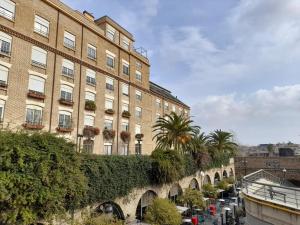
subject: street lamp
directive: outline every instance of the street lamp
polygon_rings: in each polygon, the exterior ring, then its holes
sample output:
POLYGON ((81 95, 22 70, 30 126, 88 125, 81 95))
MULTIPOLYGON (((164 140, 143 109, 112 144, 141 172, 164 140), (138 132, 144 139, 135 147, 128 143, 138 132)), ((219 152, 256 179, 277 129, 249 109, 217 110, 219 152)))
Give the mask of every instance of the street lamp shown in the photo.
POLYGON ((282 170, 283 174, 283 180, 284 182, 286 178, 286 174, 287 170, 285 168, 282 170))

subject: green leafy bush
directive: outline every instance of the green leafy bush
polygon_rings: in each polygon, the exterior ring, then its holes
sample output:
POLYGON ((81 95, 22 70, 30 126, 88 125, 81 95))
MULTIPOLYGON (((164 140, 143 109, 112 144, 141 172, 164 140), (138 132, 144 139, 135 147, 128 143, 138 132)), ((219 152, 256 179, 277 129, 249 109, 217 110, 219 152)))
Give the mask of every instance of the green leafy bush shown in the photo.
POLYGON ((154 198, 152 205, 149 206, 146 213, 145 217, 145 221, 150 224, 153 225, 180 225, 182 219, 180 213, 178 212, 175 204, 170 202, 169 200, 165 199, 156 198, 155 200, 154 198))
POLYGON ((204 184, 202 187, 202 192, 204 196, 205 197, 212 198, 216 198, 218 194, 217 191, 217 190, 213 185, 209 184, 204 184))
POLYGON ((110 216, 104 215, 103 215, 96 217, 87 219, 81 224, 79 225, 123 225, 124 223, 124 222, 114 218, 110 216))
POLYGON ((206 205, 201 191, 195 189, 187 188, 183 194, 179 198, 179 202, 184 203, 182 204, 187 204, 190 209, 194 208, 192 207, 205 208, 206 205))
POLYGON ((217 185, 215 186, 220 189, 226 190, 230 187, 229 186, 228 182, 224 179, 220 181, 219 181, 217 185))
POLYGON ((45 133, 40 134, 36 133, 30 135, 26 133, 22 133, 0 132, 0 205, 0 224, 30 224, 39 220, 51 220, 53 215, 62 215, 68 210, 72 210, 78 207, 81 199, 83 198, 86 190, 85 179, 82 172, 79 169, 80 160, 79 156, 75 153, 73 144, 69 143, 64 139, 58 138, 51 134, 45 133))
POLYGON ((153 151, 151 157, 154 159, 152 164, 153 168, 153 173, 156 183, 169 183, 180 179, 183 175, 185 171, 184 172, 184 167, 183 160, 181 156, 177 151, 171 150, 167 150, 155 149, 157 150, 153 151))

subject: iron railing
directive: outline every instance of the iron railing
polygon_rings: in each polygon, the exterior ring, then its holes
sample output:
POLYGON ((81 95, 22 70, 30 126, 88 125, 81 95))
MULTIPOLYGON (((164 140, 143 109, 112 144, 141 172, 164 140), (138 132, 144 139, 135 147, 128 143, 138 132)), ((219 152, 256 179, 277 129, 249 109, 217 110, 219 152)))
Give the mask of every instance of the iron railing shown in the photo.
POLYGON ((245 195, 277 204, 283 205, 290 208, 296 209, 300 209, 300 189, 296 188, 290 187, 288 182, 286 182, 279 178, 263 170, 259 170, 259 171, 252 173, 248 175, 243 178, 243 188, 242 190, 245 195))

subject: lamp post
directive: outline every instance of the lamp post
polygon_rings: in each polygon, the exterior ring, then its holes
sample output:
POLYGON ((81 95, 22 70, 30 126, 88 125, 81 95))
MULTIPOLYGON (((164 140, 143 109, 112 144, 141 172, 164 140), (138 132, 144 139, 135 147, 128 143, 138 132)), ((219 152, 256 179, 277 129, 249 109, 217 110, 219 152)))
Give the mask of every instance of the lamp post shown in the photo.
POLYGON ((286 174, 287 170, 285 168, 282 170, 283 174, 283 182, 284 182, 286 178, 286 174))

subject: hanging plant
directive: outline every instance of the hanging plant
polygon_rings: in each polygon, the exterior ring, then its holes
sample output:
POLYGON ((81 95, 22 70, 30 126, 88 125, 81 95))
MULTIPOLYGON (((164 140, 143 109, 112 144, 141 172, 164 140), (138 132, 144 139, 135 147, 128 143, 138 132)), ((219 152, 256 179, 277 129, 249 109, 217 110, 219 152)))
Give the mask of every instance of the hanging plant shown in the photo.
POLYGON ((126 118, 130 118, 131 115, 129 111, 123 111, 122 113, 122 117, 126 118))
POLYGON ((96 105, 94 101, 90 100, 86 100, 85 103, 85 109, 91 111, 95 111, 96 109, 96 105))
POLYGON ((124 143, 128 143, 130 140, 131 136, 130 132, 126 131, 122 131, 120 134, 120 136, 121 138, 124 143))
POLYGON ((94 137, 94 136, 99 134, 100 132, 99 128, 90 126, 85 126, 83 130, 83 136, 91 138, 94 137))
POLYGON ((111 140, 115 138, 115 134, 116 134, 115 130, 111 130, 106 128, 103 130, 103 135, 104 139, 109 140, 111 140))
POLYGON ((112 115, 116 112, 112 109, 106 109, 105 112, 107 114, 112 115))

